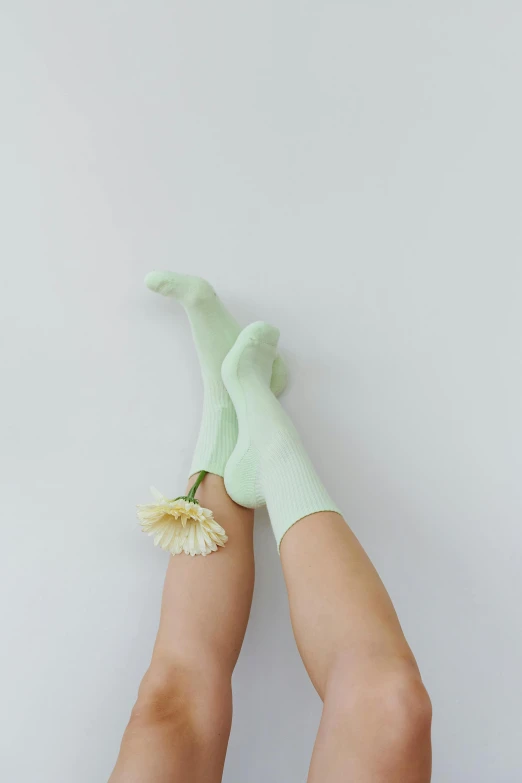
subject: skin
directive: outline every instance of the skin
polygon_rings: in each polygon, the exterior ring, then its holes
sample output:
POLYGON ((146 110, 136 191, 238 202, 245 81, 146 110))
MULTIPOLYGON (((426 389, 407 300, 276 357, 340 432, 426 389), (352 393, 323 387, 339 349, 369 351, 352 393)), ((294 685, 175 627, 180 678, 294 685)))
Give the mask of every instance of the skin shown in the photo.
MULTIPOLYGON (((431 706, 412 653, 406 641, 390 599, 374 567, 341 515, 324 511, 304 518, 291 527, 282 541, 280 550, 295 638, 306 669, 324 705, 307 783, 429 783, 431 776, 431 706)), ((202 504, 211 509, 230 537, 226 547, 206 558, 181 556, 170 559, 164 590, 159 631, 149 669, 142 682, 110 783, 220 783, 231 723, 231 676, 242 644, 250 610, 254 578, 253 543, 253 512, 236 505, 227 495, 221 478, 208 474, 196 494, 202 504)))
POLYGON ((110 783, 217 783, 221 781, 232 716, 231 676, 243 642, 251 606, 254 580, 253 533, 253 512, 234 503, 227 495, 221 477, 208 474, 196 492, 202 506, 213 509, 215 519, 226 529, 229 539, 226 546, 206 557, 175 556, 170 558, 164 586, 159 628, 150 666, 141 684, 110 783))
POLYGON ((431 776, 431 705, 412 653, 406 641, 390 598, 374 567, 355 536, 341 516, 330 511, 308 516, 291 527, 281 542, 280 553, 289 599, 292 624, 299 651, 310 678, 324 704, 322 716, 311 762, 308 783, 429 783, 431 776))

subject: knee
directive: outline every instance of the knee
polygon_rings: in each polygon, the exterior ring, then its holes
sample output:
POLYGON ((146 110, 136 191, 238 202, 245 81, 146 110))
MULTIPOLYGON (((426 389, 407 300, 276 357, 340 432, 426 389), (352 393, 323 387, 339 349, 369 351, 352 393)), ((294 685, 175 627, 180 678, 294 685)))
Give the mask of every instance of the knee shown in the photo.
POLYGON ((432 716, 432 707, 429 695, 417 671, 410 666, 404 668, 400 666, 391 674, 384 675, 382 682, 376 681, 377 691, 380 695, 381 709, 380 717, 387 729, 382 740, 391 744, 392 748, 402 749, 417 748, 430 741, 432 716))
POLYGON ((133 730, 156 728, 166 729, 186 738, 201 741, 221 730, 226 731, 231 719, 231 692, 230 677, 222 676, 219 670, 212 666, 176 660, 161 660, 152 662, 141 683, 137 699, 131 714, 129 726, 133 730))
POLYGON ((430 698, 413 661, 385 659, 377 663, 366 663, 358 668, 346 663, 339 666, 328 685, 327 696, 333 704, 340 723, 353 730, 353 726, 359 726, 362 731, 375 737, 382 750, 404 752, 430 743, 432 709, 430 698))

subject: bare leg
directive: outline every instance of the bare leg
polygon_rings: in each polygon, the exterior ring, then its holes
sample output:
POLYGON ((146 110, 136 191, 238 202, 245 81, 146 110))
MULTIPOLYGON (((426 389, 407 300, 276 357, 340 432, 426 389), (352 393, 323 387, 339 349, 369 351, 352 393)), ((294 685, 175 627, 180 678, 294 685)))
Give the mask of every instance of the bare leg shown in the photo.
POLYGON ((339 514, 323 511, 306 517, 291 527, 282 540, 280 552, 289 598, 292 623, 299 650, 312 682, 325 703, 307 783, 429 783, 431 776, 431 744, 430 740, 431 706, 412 653, 405 639, 391 601, 376 571, 356 538, 339 514))
POLYGON ((150 666, 142 681, 134 708, 122 741, 120 753, 109 783, 217 783, 221 781, 232 716, 231 676, 242 645, 251 605, 254 577, 253 542, 253 512, 237 505, 226 494, 222 478, 207 474, 197 493, 202 505, 213 510, 215 518, 225 528, 229 538, 226 547, 206 557, 177 556, 170 559, 163 594, 160 624, 150 666))
POLYGON ((278 330, 260 321, 245 328, 223 362, 222 376, 237 413, 238 441, 225 469, 225 484, 230 495, 248 507, 265 500, 278 543, 289 596, 292 622, 301 657, 325 706, 311 764, 309 783, 428 783, 430 776, 430 703, 411 652, 405 640, 393 606, 373 566, 320 481, 291 420, 269 389, 270 373, 277 346, 278 330))

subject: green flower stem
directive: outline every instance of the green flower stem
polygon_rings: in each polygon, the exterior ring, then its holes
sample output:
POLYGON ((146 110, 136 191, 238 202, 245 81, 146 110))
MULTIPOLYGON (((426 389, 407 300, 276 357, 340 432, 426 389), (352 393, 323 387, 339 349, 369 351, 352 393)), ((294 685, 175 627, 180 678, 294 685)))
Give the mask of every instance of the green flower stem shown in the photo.
POLYGON ((196 503, 194 504, 199 504, 199 501, 195 498, 195 494, 199 486, 208 472, 203 470, 199 474, 194 484, 189 491, 188 495, 175 498, 175 500, 182 499, 186 501, 196 503))
POLYGON ((188 496, 193 502, 198 502, 195 499, 195 494, 199 486, 208 472, 203 470, 199 474, 194 484, 189 491, 188 496))

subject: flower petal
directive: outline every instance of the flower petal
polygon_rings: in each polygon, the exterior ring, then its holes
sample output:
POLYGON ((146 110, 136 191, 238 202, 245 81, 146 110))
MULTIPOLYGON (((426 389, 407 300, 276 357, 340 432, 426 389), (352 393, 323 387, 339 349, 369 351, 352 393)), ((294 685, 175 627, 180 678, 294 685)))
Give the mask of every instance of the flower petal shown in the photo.
POLYGON ((226 531, 215 521, 211 510, 202 508, 200 504, 182 499, 171 500, 162 495, 159 491, 150 487, 156 502, 137 506, 137 515, 144 532, 153 537, 154 543, 174 555, 183 552, 191 556, 200 555, 205 556, 217 550, 218 546, 224 546, 227 540, 226 531))
POLYGON ((154 498, 156 502, 162 503, 166 501, 166 499, 155 487, 151 486, 150 491, 154 498))

